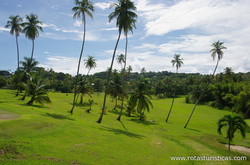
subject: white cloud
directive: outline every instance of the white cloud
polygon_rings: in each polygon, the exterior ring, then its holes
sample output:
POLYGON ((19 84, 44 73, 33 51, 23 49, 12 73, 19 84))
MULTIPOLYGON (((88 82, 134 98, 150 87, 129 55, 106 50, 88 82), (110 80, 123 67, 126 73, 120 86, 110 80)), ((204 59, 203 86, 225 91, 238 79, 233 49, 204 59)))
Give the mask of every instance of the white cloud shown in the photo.
POLYGON ((79 27, 82 25, 82 21, 76 21, 74 24, 74 26, 79 27))
POLYGON ((0 32, 7 31, 5 32, 9 32, 11 30, 9 29, 4 27, 0 27, 0 32))
POLYGON ((110 7, 110 4, 113 2, 107 2, 109 3, 103 2, 99 2, 101 3, 95 3, 94 6, 103 10, 104 10, 110 7))

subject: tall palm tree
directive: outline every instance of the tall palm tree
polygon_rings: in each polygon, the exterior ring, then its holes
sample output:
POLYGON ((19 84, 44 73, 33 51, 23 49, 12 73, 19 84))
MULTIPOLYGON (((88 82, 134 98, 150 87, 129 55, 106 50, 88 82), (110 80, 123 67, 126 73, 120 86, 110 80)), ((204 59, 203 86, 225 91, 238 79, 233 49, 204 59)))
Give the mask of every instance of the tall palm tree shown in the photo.
POLYGON ((245 137, 245 133, 247 125, 243 118, 241 116, 237 116, 225 115, 223 118, 219 119, 218 124, 217 122, 218 128, 218 133, 221 134, 222 134, 222 129, 223 127, 227 127, 227 131, 226 136, 227 134, 226 138, 228 139, 228 149, 230 152, 230 148, 231 142, 232 141, 234 137, 234 133, 239 129, 242 136, 243 137, 245 137))
POLYGON ((116 57, 117 63, 121 65, 121 71, 123 67, 123 62, 125 65, 125 58, 124 54, 119 54, 121 55, 118 55, 117 59, 116 57))
POLYGON ((88 59, 83 61, 85 61, 85 63, 84 63, 86 68, 88 68, 88 73, 87 74, 88 76, 91 69, 96 67, 97 66, 96 61, 96 59, 92 56, 88 56, 88 59))
MULTIPOLYGON (((34 43, 35 39, 39 36, 39 30, 42 31, 43 31, 42 26, 41 27, 42 23, 42 22, 38 20, 38 16, 32 13, 30 15, 26 15, 26 18, 28 22, 23 23, 24 27, 23 31, 25 34, 25 35, 27 38, 32 40, 32 48, 31 57, 31 61, 33 60, 34 50, 34 43)), ((31 68, 28 68, 28 72, 30 71, 29 69, 31 68)))
POLYGON ((18 37, 21 32, 22 34, 22 26, 23 28, 22 18, 18 15, 14 16, 10 16, 9 19, 10 19, 7 23, 5 27, 7 28, 11 27, 10 32, 11 35, 15 35, 16 39, 17 55, 17 89, 18 87, 16 95, 17 97, 19 94, 20 87, 19 86, 20 77, 19 68, 19 52, 18 37))
POLYGON ((76 78, 76 81, 74 87, 74 92, 73 105, 71 110, 70 112, 72 115, 74 110, 76 98, 77 92, 77 84, 79 73, 81 62, 84 46, 85 42, 86 32, 86 14, 91 18, 93 18, 92 12, 94 11, 94 7, 91 1, 87 0, 75 0, 75 4, 76 6, 72 8, 72 11, 75 12, 73 16, 73 18, 81 18, 84 25, 84 29, 82 45, 80 53, 80 55, 78 63, 76 78))
MULTIPOLYGON (((116 52, 117 48, 120 38, 123 29, 126 35, 128 33, 125 32, 131 31, 135 26, 135 22, 136 14, 133 12, 137 9, 136 8, 134 5, 134 3, 129 0, 118 0, 118 3, 114 3, 111 7, 115 7, 115 10, 109 16, 109 22, 115 18, 116 18, 116 27, 118 27, 118 36, 114 50, 111 62, 110 69, 112 71, 116 52)), ((102 108, 102 112, 97 122, 97 123, 101 123, 103 116, 105 112, 106 100, 107 93, 105 91, 103 104, 102 108)), ((106 84, 106 86, 108 85, 110 80, 111 74, 111 72, 109 72, 106 84)), ((126 58, 125 56, 125 60, 126 62, 126 58)))
MULTIPOLYGON (((218 66, 219 62, 222 58, 224 53, 222 50, 224 49, 228 49, 223 45, 225 43, 218 41, 216 42, 215 42, 211 45, 212 47, 213 48, 209 51, 213 54, 210 55, 214 58, 212 59, 215 60, 217 55, 217 62, 215 68, 213 72, 212 77, 214 76, 218 66)), ((199 101, 200 100, 202 96, 209 84, 208 82, 205 88, 201 93, 195 104, 193 109, 187 121, 187 122, 184 127, 185 129, 188 126, 189 122, 190 121, 193 114, 197 105, 198 105, 199 101)))
MULTIPOLYGON (((173 67, 176 67, 176 72, 178 75, 178 69, 182 66, 183 62, 182 60, 184 59, 180 58, 181 55, 180 54, 176 54, 175 53, 174 58, 171 62, 173 67)), ((170 116, 174 103, 175 97, 175 93, 174 91, 171 105, 167 118, 166 117, 166 121, 167 123, 170 116)))

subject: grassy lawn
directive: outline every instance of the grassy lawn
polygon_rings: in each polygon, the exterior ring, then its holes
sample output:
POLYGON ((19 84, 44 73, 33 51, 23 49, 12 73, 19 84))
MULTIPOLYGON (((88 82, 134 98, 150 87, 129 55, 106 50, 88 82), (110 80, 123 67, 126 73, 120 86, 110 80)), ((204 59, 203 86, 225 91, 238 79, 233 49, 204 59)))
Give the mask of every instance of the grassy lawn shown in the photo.
MULTIPOLYGON (((176 99, 174 107, 168 123, 164 122, 166 117, 171 103, 171 99, 156 99, 152 100, 154 107, 150 114, 146 114, 148 118, 145 122, 140 121, 135 117, 122 116, 122 123, 117 121, 118 112, 112 111, 114 104, 108 97, 107 108, 107 115, 104 116, 102 124, 95 123, 100 115, 103 96, 99 94, 94 94, 93 96, 95 103, 90 114, 84 111, 89 107, 77 106, 73 116, 68 113, 71 108, 73 94, 50 93, 49 95, 53 103, 51 105, 41 106, 37 105, 31 106, 27 106, 28 98, 24 101, 19 100, 19 97, 14 97, 15 91, 7 90, 0 90, 0 123, 0 164, 62 164, 99 164, 106 165, 115 164, 119 165, 138 164, 151 165, 182 164, 249 164, 250 155, 246 153, 241 153, 234 151, 228 152, 224 143, 228 142, 225 137, 217 134, 217 120, 230 112, 215 109, 208 106, 198 106, 187 129, 183 128, 186 121, 194 105, 184 103, 184 98, 180 98, 176 99), (247 156, 249 161, 178 161, 170 160, 171 156, 247 156), (127 128, 125 129, 122 124, 127 128)), ((237 132, 233 144, 250 147, 249 132, 246 138, 242 139, 237 132)), ((83 98, 87 101, 88 97, 83 98)))

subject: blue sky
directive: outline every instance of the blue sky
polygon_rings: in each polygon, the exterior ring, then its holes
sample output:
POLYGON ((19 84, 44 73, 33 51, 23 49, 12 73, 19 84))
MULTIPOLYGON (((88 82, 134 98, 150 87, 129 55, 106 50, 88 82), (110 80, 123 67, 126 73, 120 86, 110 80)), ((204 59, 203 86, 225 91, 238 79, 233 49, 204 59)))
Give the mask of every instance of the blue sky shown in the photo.
MULTIPOLYGON (((179 72, 208 74, 212 72, 216 63, 212 58, 209 52, 212 43, 219 40, 223 42, 228 49, 224 51, 224 55, 219 65, 218 72, 222 72, 225 67, 232 67, 235 72, 250 72, 250 1, 248 0, 142 0, 134 0, 137 10, 138 17, 137 26, 133 34, 129 34, 128 64, 132 66, 133 70, 138 72, 141 68, 145 67, 147 71, 175 71, 171 64, 174 54, 180 54, 184 60, 184 64, 179 72)), ((60 72, 75 74, 80 51, 83 31, 83 26, 79 19, 73 19, 71 10, 74 5, 74 0, 0 0, 0 70, 9 70, 14 71, 16 68, 16 52, 15 37, 9 34, 9 29, 4 28, 10 15, 19 15, 23 17, 31 13, 38 15, 39 20, 43 22, 43 31, 35 41, 35 49, 34 58, 40 62, 40 66, 60 72)), ((103 71, 109 67, 118 32, 114 22, 108 23, 108 15, 114 10, 109 8, 111 3, 117 1, 107 0, 92 0, 95 7, 94 19, 87 18, 87 38, 83 57, 85 60, 88 55, 94 56, 97 60, 97 67, 90 72, 92 73, 103 71)), ((20 54, 22 60, 24 56, 30 57, 32 45, 30 41, 22 34, 19 38, 20 54)), ((124 37, 122 37, 116 54, 124 53, 125 43, 124 37)), ((80 73, 87 74, 87 69, 82 65, 80 73)), ((115 63, 114 67, 119 70, 121 66, 115 63)))

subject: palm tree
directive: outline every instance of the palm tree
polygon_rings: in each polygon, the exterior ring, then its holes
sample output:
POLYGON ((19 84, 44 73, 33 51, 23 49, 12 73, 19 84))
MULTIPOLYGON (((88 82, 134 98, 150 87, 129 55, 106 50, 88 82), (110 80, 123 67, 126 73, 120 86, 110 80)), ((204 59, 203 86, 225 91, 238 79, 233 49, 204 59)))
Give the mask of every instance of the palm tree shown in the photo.
POLYGON ((153 106, 149 98, 151 98, 149 91, 149 83, 145 79, 141 79, 140 81, 136 83, 136 87, 134 91, 131 94, 130 98, 133 103, 130 104, 135 105, 136 105, 136 110, 139 115, 139 119, 142 120, 146 119, 145 118, 144 112, 146 109, 149 113, 150 111, 150 107, 153 108, 153 106))
POLYGON ((28 73, 28 71, 28 69, 30 73, 31 72, 35 71, 36 67, 39 63, 39 62, 34 59, 32 59, 28 57, 24 57, 24 61, 20 61, 20 65, 21 63, 22 67, 20 67, 20 69, 21 70, 28 73))
POLYGON ((95 60, 93 56, 88 56, 88 59, 84 61, 86 62, 84 63, 86 68, 88 68, 88 72, 87 74, 88 76, 91 69, 96 67, 97 66, 96 62, 96 58, 95 60))
MULTIPOLYGON (((38 20, 38 16, 31 13, 30 15, 26 15, 26 18, 28 22, 23 23, 24 27, 23 31, 25 34, 25 35, 27 38, 32 40, 32 46, 31 61, 33 60, 34 50, 34 43, 35 39, 39 36, 39 30, 42 31, 43 31, 42 26, 41 27, 42 23, 42 22, 38 20)), ((30 68, 29 67, 27 71, 29 72, 31 70, 29 70, 30 68)))
POLYGON ((15 35, 16 39, 17 55, 17 89, 18 87, 16 95, 17 97, 19 94, 20 89, 19 84, 20 79, 19 66, 19 52, 18 37, 19 35, 22 31, 23 24, 22 22, 22 18, 18 15, 14 16, 10 16, 9 19, 10 19, 7 23, 5 27, 7 28, 11 27, 10 32, 11 35, 15 35))
POLYGON ((116 57, 117 63, 121 65, 121 71, 123 67, 122 67, 124 62, 125 65, 125 58, 124 54, 119 54, 121 55, 118 55, 117 59, 116 57))
POLYGON ((245 138, 245 133, 247 125, 243 118, 241 116, 237 116, 225 115, 223 118, 219 119, 218 124, 217 122, 218 128, 218 133, 221 134, 222 134, 222 129, 223 127, 227 127, 227 131, 226 136, 227 134, 226 138, 228 139, 228 149, 230 152, 230 148, 231 142, 232 141, 234 137, 234 133, 238 130, 239 130, 243 138, 244 136, 245 138))
MULTIPOLYGON (((178 69, 182 66, 183 62, 182 60, 184 59, 180 58, 181 55, 180 54, 176 54, 175 53, 174 58, 171 62, 173 67, 175 66, 176 68, 176 72, 178 75, 178 69)), ((166 121, 167 123, 170 116, 174 103, 175 97, 175 93, 174 91, 171 105, 167 118, 166 117, 166 121)))
POLYGON ((32 79, 32 76, 31 78, 27 83, 23 83, 23 87, 24 87, 26 91, 28 96, 32 96, 31 97, 30 101, 28 101, 27 105, 33 105, 34 102, 44 105, 44 103, 51 103, 51 101, 49 97, 47 96, 47 92, 44 88, 45 86, 40 80, 32 79))
MULTIPOLYGON (((22 67, 20 67, 20 69, 23 73, 22 79, 21 81, 25 83, 27 83, 30 78, 31 74, 30 73, 34 72, 37 67, 36 66, 40 63, 34 59, 32 59, 28 57, 24 57, 24 61, 20 61, 20 65, 21 63, 22 67)), ((22 98, 21 100, 25 100, 27 93, 27 91, 25 91, 25 93, 22 98)))
MULTIPOLYGON (((120 38, 122 31, 123 30, 125 34, 134 27, 135 27, 135 21, 136 15, 133 11, 137 10, 135 9, 137 8, 133 5, 135 4, 129 0, 118 0, 118 3, 114 3, 111 7, 115 6, 115 10, 109 16, 109 22, 115 18, 117 18, 116 21, 116 27, 118 27, 118 32, 119 32, 118 36, 114 50, 111 62, 110 69, 112 71, 116 52, 117 48, 120 38)), ((105 91, 103 104, 102 108, 102 112, 97 122, 97 123, 101 123, 103 116, 105 112, 106 102, 106 98, 107 94, 105 91)), ((109 71, 108 76, 106 83, 106 87, 108 85, 111 77, 111 71, 110 73, 109 71)), ((125 62, 126 60, 126 52, 125 54, 125 62)))
POLYGON ((89 99, 88 101, 89 109, 86 110, 87 114, 88 112, 89 114, 92 109, 93 104, 94 106, 94 100, 93 99, 89 99))
POLYGON ((76 99, 77 101, 78 99, 78 98, 80 95, 81 94, 80 100, 80 104, 83 104, 83 97, 86 93, 87 94, 91 97, 92 97, 90 93, 92 92, 92 88, 90 84, 87 80, 86 78, 82 77, 81 77, 78 83, 77 90, 76 88, 78 95, 76 99))
POLYGON ((92 11, 93 13, 94 9, 92 2, 88 0, 75 0, 75 4, 76 6, 72 8, 72 11, 75 12, 73 16, 73 18, 82 18, 82 22, 84 25, 84 29, 82 45, 79 59, 78 64, 77 70, 76 79, 74 90, 73 106, 70 112, 72 115, 74 110, 76 98, 77 92, 76 87, 77 89, 77 85, 79 73, 81 61, 82 56, 85 42, 86 32, 86 14, 91 18, 93 18, 92 11))
MULTIPOLYGON (((212 59, 215 60, 217 54, 217 63, 213 72, 212 77, 214 76, 218 66, 219 62, 222 58, 224 53, 222 50, 224 49, 228 49, 223 45, 225 43, 218 41, 216 42, 215 42, 211 45, 212 47, 213 48, 209 51, 213 54, 210 55, 214 58, 212 59)), ((185 129, 188 126, 189 122, 190 121, 193 114, 197 105, 198 105, 199 101, 201 98, 203 94, 206 90, 207 86, 208 88, 209 83, 208 82, 205 88, 201 93, 197 100, 191 113, 187 121, 187 122, 184 127, 185 129)))

